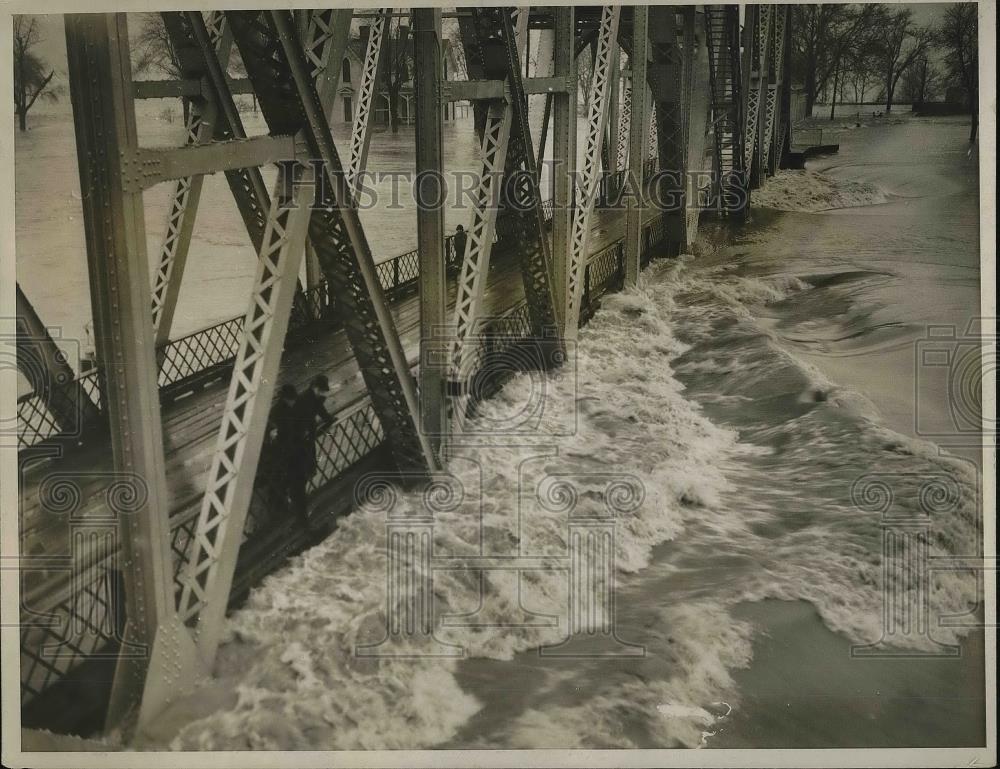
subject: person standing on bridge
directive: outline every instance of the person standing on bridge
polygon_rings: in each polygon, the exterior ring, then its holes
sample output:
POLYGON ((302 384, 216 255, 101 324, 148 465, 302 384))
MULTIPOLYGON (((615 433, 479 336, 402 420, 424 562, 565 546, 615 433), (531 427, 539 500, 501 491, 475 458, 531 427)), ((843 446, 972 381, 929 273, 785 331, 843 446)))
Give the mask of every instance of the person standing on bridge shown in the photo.
POLYGON ((334 421, 334 417, 326 410, 325 401, 330 393, 328 378, 321 374, 313 378, 308 389, 296 399, 292 413, 294 429, 293 441, 285 458, 287 470, 287 488, 290 510, 300 517, 305 526, 309 528, 309 517, 307 497, 307 485, 317 469, 316 442, 319 429, 326 430, 334 421))
POLYGON ((289 383, 280 388, 278 398, 270 412, 265 443, 262 452, 260 464, 263 471, 263 478, 269 498, 274 505, 284 510, 288 504, 288 457, 295 443, 294 409, 298 394, 295 387, 289 383))
POLYGON ((453 263, 456 268, 460 269, 465 252, 467 243, 467 233, 461 224, 456 227, 455 233, 452 239, 453 253, 453 263))

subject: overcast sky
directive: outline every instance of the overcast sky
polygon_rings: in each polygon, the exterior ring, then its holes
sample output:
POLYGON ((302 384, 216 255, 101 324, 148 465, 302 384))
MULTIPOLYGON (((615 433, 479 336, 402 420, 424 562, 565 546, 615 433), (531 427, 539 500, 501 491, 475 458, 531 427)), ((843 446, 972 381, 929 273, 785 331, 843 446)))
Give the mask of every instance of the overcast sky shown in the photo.
MULTIPOLYGON (((38 16, 42 29, 42 40, 38 48, 38 54, 54 69, 64 82, 66 73, 65 35, 61 15, 56 14, 38 16)), ((913 9, 916 22, 922 25, 929 25, 936 24, 941 17, 944 11, 950 4, 946 3, 906 3, 906 7, 913 9)), ((131 19, 135 14, 129 14, 131 19)), ((136 25, 132 23, 133 31, 136 25)))

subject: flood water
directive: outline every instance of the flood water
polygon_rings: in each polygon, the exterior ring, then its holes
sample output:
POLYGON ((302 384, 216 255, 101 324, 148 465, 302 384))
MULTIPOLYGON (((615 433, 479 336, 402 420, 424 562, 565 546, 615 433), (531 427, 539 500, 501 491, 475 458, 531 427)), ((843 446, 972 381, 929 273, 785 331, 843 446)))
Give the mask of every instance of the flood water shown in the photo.
POLYGON ((429 511, 427 498, 399 493, 352 513, 333 535, 264 581, 232 619, 212 684, 176 706, 139 745, 191 749, 509 748, 953 746, 983 744, 985 711, 979 575, 962 570, 907 570, 905 553, 882 547, 906 525, 935 564, 980 552, 980 466, 963 418, 976 409, 976 389, 962 363, 979 300, 977 158, 969 155, 964 120, 906 120, 842 132, 840 154, 812 162, 809 170, 877 186, 880 204, 811 213, 756 211, 751 225, 728 235, 709 229, 698 255, 654 263, 637 290, 607 297, 560 374, 515 377, 479 416, 485 433, 515 422, 542 387, 547 405, 529 432, 456 447, 449 469, 460 494, 433 509, 433 562, 406 555, 402 566, 431 581, 437 637, 410 636, 395 656, 358 656, 358 645, 377 644, 386 634, 388 568, 386 524, 429 511), (609 482, 618 479, 643 489, 614 519, 613 603, 587 608, 581 634, 562 646, 579 582, 568 561, 571 515, 600 519, 609 482), (951 357, 923 356, 929 325, 959 329, 943 343, 951 357), (462 559, 485 554, 510 561, 483 571, 458 567, 462 559), (926 599, 929 631, 907 611, 926 599), (574 491, 560 497, 552 479, 567 481, 574 491))

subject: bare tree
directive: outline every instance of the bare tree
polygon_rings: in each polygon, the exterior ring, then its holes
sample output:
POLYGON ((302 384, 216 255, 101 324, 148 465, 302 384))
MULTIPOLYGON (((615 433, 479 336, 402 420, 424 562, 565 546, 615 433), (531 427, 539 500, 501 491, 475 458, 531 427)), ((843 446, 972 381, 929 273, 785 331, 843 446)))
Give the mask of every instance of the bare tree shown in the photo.
POLYGON ((921 104, 931 97, 940 79, 940 73, 937 67, 925 55, 908 68, 902 78, 901 85, 904 97, 914 104, 921 104))
POLYGON ((944 60, 949 76, 965 90, 970 114, 972 120, 969 141, 975 141, 978 127, 978 9, 976 3, 959 3, 951 6, 946 10, 943 23, 935 36, 935 42, 944 50, 944 60))
POLYGON ((806 101, 807 114, 811 114, 818 95, 827 90, 832 79, 839 80, 832 91, 839 90, 844 57, 859 41, 869 27, 878 6, 871 4, 860 5, 846 4, 818 4, 814 5, 794 5, 792 11, 792 67, 794 76, 803 83, 806 101))
POLYGON ((139 23, 138 32, 132 44, 132 56, 133 72, 138 75, 150 73, 177 79, 183 77, 179 61, 174 50, 160 13, 140 13, 141 18, 139 23))
MULTIPOLYGON (((133 75, 155 75, 172 79, 181 79, 183 74, 179 60, 174 50, 161 15, 154 12, 141 13, 137 34, 131 46, 133 75)), ((184 119, 187 124, 190 107, 189 100, 185 97, 182 101, 184 119)))
POLYGON ((13 65, 14 105, 15 113, 18 117, 20 131, 27 131, 27 114, 39 98, 54 101, 58 98, 61 88, 53 83, 54 70, 45 71, 49 68, 32 50, 42 39, 36 18, 18 14, 13 21, 13 65))
POLYGON ((912 20, 912 10, 908 8, 888 9, 884 6, 879 6, 872 29, 875 33, 874 39, 877 43, 876 50, 881 66, 886 102, 886 114, 891 112, 896 87, 902 75, 917 61, 926 55, 931 39, 929 30, 916 27, 912 20))
POLYGON ((582 100, 583 111, 585 115, 590 105, 590 101, 592 94, 593 53, 590 55, 581 55, 576 58, 577 65, 578 93, 582 100))

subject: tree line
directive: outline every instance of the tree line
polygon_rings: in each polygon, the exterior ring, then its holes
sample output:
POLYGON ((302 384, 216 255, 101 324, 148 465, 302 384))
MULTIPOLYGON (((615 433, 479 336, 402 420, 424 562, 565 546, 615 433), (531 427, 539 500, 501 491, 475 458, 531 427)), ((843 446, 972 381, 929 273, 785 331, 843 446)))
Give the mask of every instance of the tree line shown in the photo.
MULTIPOLYGON (((793 82, 803 84, 807 114, 811 115, 816 102, 831 104, 831 119, 839 101, 865 102, 872 93, 888 114, 900 99, 917 104, 940 97, 951 87, 958 86, 972 117, 971 142, 977 131, 978 87, 978 32, 976 3, 958 3, 948 6, 937 26, 919 26, 907 6, 877 3, 793 5, 791 62, 793 82)), ((15 16, 13 43, 14 106, 20 129, 26 130, 28 113, 39 99, 56 100, 64 90, 55 72, 36 52, 42 34, 34 16, 15 16)), ((158 13, 141 14, 133 46, 135 73, 179 77, 179 68, 158 13)), ((399 92, 410 77, 408 26, 396 18, 386 38, 382 79, 390 101, 390 125, 397 130, 399 92)), ((453 37, 458 69, 462 67, 461 47, 453 37)), ((589 78, 589 66, 584 60, 580 76, 589 78)), ((233 70, 242 70, 237 60, 233 70)))
POLYGON ((871 95, 889 113, 897 102, 921 103, 943 97, 951 88, 957 87, 972 118, 971 142, 975 137, 977 126, 978 92, 978 37, 977 8, 976 3, 956 3, 946 8, 938 25, 917 25, 910 7, 873 3, 796 5, 792 9, 792 81, 803 85, 807 115, 812 115, 816 103, 830 104, 832 120, 838 102, 866 103, 871 95))

